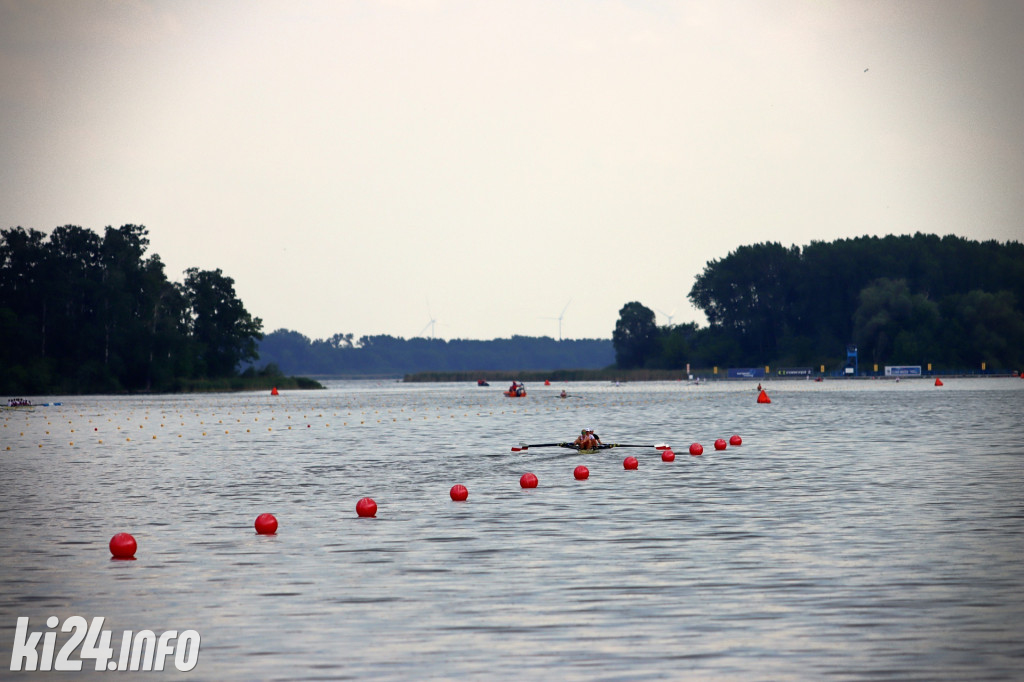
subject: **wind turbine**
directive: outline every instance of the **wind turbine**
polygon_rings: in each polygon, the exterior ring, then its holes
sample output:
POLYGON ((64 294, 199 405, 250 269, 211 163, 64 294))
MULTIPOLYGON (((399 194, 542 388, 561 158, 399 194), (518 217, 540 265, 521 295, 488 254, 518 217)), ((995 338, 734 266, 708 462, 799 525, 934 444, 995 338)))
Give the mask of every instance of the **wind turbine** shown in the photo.
POLYGON ((666 326, 672 326, 672 321, 674 316, 675 310, 670 314, 660 310, 661 309, 657 309, 660 313, 668 319, 668 325, 666 326))
POLYGON ((428 314, 430 315, 430 319, 428 323, 422 328, 418 335, 422 335, 425 330, 429 327, 430 329, 430 338, 434 339, 436 319, 433 317, 428 300, 427 302, 428 314))
POLYGON ((559 341, 563 340, 562 339, 562 321, 566 310, 571 302, 571 298, 566 304, 562 311, 560 315, 556 317, 546 317, 543 319, 557 319, 559 324, 559 341))

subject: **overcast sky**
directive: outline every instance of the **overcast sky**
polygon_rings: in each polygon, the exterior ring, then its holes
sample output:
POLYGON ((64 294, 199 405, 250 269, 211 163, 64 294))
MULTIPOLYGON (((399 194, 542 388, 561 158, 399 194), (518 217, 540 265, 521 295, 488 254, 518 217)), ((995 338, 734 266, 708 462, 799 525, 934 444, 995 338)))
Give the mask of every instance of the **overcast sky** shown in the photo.
POLYGON ((130 223, 146 225, 169 279, 181 282, 185 268, 223 269, 250 313, 263 319, 266 333, 283 327, 320 339, 336 333, 430 335, 451 339, 549 335, 570 338, 610 338, 620 307, 634 299, 658 312, 658 322, 707 321, 686 297, 704 264, 746 244, 771 241, 789 246, 849 237, 924 232, 1005 241, 1024 237, 1024 3, 958 0, 895 1, 618 0, 46 1, 0 0, 0 226, 50 230, 69 223, 96 230, 130 223))

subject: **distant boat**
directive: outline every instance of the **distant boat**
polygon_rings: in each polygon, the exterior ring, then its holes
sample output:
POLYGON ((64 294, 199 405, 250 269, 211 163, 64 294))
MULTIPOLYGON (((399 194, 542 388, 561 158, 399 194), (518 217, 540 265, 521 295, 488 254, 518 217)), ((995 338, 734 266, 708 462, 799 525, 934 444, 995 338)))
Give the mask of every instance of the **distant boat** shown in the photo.
POLYGON ((489 386, 488 382, 482 379, 478 379, 477 384, 479 386, 489 386))
POLYGON ((513 382, 512 386, 510 386, 510 389, 503 392, 506 397, 526 397, 526 391, 525 386, 521 383, 517 382, 513 382))

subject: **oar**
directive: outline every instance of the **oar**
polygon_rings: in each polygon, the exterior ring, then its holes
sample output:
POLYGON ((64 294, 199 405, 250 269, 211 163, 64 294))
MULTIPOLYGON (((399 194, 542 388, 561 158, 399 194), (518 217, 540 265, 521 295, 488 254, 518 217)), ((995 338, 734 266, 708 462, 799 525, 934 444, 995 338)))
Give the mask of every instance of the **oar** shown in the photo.
POLYGON ((524 451, 532 447, 534 448, 545 447, 574 447, 571 443, 561 442, 560 443, 530 444, 520 443, 520 447, 512 447, 511 451, 515 452, 524 451))
POLYGON ((653 448, 661 450, 670 449, 670 446, 666 444, 649 445, 629 444, 610 444, 602 447, 615 448, 623 447, 636 448, 653 448))

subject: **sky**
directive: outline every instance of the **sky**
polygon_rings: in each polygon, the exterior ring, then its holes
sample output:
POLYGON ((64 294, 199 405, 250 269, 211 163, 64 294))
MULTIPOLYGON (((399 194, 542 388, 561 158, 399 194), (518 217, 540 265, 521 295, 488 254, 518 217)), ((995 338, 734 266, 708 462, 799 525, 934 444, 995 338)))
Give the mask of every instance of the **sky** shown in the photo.
POLYGON ((686 297, 704 266, 744 245, 776 241, 786 246, 870 235, 929 233, 1003 242, 1024 239, 1024 3, 1014 0, 714 0, 330 0, 83 0, 76 2, 0 0, 0 229, 144 225, 169 279, 182 282, 185 268, 219 269, 234 280, 237 295, 267 333, 284 327, 314 339, 339 334, 478 339, 530 336, 610 338, 622 305, 636 300, 656 312, 658 324, 707 321, 686 297))

